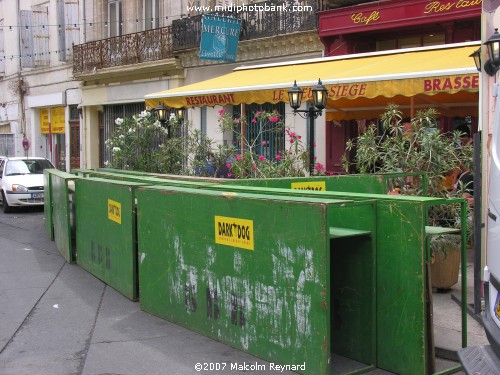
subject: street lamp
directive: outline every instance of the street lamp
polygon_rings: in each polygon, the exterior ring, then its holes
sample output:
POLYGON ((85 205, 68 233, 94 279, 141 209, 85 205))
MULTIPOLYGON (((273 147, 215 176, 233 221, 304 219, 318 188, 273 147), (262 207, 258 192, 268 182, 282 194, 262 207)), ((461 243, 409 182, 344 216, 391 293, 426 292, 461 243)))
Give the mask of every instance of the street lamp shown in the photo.
POLYGON ((185 114, 185 109, 183 108, 177 108, 172 111, 172 112, 176 118, 177 118, 179 122, 182 122, 184 118, 185 114))
POLYGON ((477 69, 480 73, 482 67, 481 66, 481 48, 479 48, 470 55, 468 56, 473 58, 477 69))
POLYGON ((326 107, 326 103, 328 94, 328 90, 323 86, 320 78, 317 85, 312 89, 313 105, 306 110, 297 110, 301 105, 303 94, 303 92, 301 88, 297 86, 296 81, 292 87, 288 92, 290 105, 293 109, 294 116, 298 113, 301 117, 309 119, 309 171, 311 175, 314 173, 315 158, 314 145, 314 120, 322 114, 322 110, 326 107), (299 113, 305 114, 303 116, 299 113))
POLYGON ((167 138, 170 138, 170 128, 168 124, 167 123, 168 118, 169 110, 160 103, 159 104, 156 108, 155 107, 152 111, 156 116, 162 127, 163 127, 167 129, 167 138))
POLYGON ((485 72, 489 75, 492 76, 496 74, 500 67, 500 35, 497 28, 495 31, 491 37, 484 43, 487 47, 490 59, 485 63, 484 68, 485 72))

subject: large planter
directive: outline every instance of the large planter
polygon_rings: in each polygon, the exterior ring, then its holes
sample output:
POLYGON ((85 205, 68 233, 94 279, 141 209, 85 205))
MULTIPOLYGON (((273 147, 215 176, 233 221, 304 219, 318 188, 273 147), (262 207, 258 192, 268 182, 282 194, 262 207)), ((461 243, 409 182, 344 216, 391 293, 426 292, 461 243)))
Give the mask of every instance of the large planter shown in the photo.
POLYGON ((460 245, 449 243, 442 245, 446 248, 442 251, 437 251, 433 252, 431 263, 431 277, 432 287, 439 289, 449 289, 458 282, 460 263, 460 245))

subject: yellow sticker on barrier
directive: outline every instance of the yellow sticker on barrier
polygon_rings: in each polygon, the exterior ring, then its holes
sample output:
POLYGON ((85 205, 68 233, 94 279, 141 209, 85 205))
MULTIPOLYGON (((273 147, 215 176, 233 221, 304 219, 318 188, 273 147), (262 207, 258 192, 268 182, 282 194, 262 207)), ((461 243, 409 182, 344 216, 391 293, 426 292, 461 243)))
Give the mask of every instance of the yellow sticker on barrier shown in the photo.
POLYGON ((254 250, 254 237, 253 220, 235 218, 220 216, 215 216, 215 243, 223 245, 236 247, 249 250, 254 250))
POLYGON ((322 191, 326 191, 326 182, 324 181, 310 181, 308 182, 295 182, 291 183, 291 189, 304 190, 322 191))
POLYGON ((108 219, 115 222, 119 224, 121 224, 121 203, 108 199, 108 219))

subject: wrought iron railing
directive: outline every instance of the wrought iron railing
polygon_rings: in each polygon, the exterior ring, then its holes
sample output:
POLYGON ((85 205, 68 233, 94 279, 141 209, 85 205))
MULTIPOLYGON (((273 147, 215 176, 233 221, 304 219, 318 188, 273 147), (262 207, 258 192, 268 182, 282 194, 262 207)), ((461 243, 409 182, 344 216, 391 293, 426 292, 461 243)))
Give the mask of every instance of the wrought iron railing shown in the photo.
MULTIPOLYGON (((214 14, 237 17, 241 19, 241 29, 240 40, 246 40, 262 38, 301 31, 314 30, 317 28, 317 21, 318 1, 314 0, 272 0, 251 4, 247 4, 247 8, 235 13, 234 8, 227 11, 222 8, 214 14)), ((180 50, 199 47, 201 39, 201 28, 202 14, 172 21, 173 39, 173 50, 180 50)))
POLYGON ((172 42, 172 27, 166 27, 99 40, 73 46, 73 73, 82 73, 91 72, 99 69, 140 63, 150 61, 156 61, 173 57, 172 42))

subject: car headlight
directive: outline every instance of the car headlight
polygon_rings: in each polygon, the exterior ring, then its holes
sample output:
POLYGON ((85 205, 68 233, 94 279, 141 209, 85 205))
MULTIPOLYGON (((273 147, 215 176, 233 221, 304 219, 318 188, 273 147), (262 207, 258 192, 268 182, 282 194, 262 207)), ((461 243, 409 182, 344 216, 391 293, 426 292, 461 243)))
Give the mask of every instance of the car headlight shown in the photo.
POLYGON ((17 184, 13 184, 12 187, 12 191, 23 193, 29 192, 28 191, 28 189, 23 185, 17 184))

